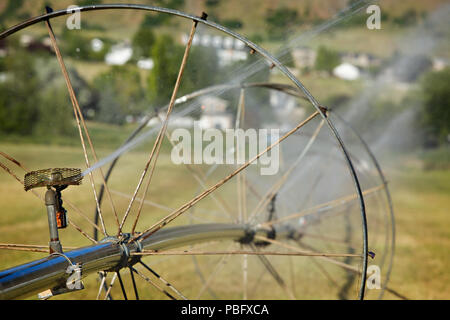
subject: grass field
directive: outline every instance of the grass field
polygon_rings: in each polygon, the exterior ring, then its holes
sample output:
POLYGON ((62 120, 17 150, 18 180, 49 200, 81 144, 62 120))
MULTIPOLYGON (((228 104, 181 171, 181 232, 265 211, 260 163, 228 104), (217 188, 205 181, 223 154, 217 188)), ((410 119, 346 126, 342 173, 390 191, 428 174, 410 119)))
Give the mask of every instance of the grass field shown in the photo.
MULTIPOLYGON (((448 271, 450 243, 448 206, 450 206, 450 170, 422 170, 420 160, 409 157, 395 161, 405 164, 401 167, 389 165, 385 168, 393 198, 396 217, 397 243, 393 269, 389 286, 393 289, 411 299, 449 299, 448 285, 450 281, 448 271)), ((0 177, 0 206, 2 213, 0 217, 0 242, 5 243, 47 244, 48 228, 42 203, 29 192, 24 193, 22 186, 2 171, 0 177)), ((0 149, 20 159, 29 169, 34 169, 53 166, 56 162, 60 165, 83 167, 83 159, 78 147, 70 146, 1 143, 0 149)), ((150 189, 151 199, 157 199, 160 204, 173 208, 182 204, 192 196, 197 187, 185 170, 174 170, 167 156, 162 156, 154 179, 155 185, 150 189), (180 188, 171 188, 175 180, 180 188), (178 193, 180 189, 186 191, 182 194, 178 193)), ((186 275, 196 273, 189 257, 181 257, 173 259, 149 260, 162 275, 178 285, 186 295, 195 296, 203 284, 192 277, 186 282, 186 275), (184 266, 181 273, 177 266, 181 264, 184 266)), ((123 169, 118 171, 111 181, 111 188, 116 192, 130 193, 129 185, 133 185, 138 178, 138 168, 142 167, 147 154, 140 149, 126 156, 120 162, 123 169)), ((89 216, 92 216, 93 201, 87 177, 83 186, 71 188, 64 194, 89 216)), ((0 251, 0 270, 43 256, 38 253, 0 251)), ((86 289, 69 296, 57 297, 64 299, 68 298, 72 299, 95 298, 98 282, 94 275, 85 280, 86 289)), ((332 292, 333 286, 325 284, 296 290, 301 298, 319 299, 324 292, 332 292)), ((91 243, 72 228, 60 232, 64 243, 73 246, 83 246, 91 243)), ((167 213, 153 208, 143 216, 139 226, 147 226, 167 213)), ((232 287, 236 289, 222 293, 224 297, 236 298, 236 290, 240 289, 239 277, 232 277, 233 267, 222 275, 230 274, 229 281, 236 282, 232 287)), ((165 297, 144 284, 140 283, 141 296, 150 299, 159 299, 165 297)), ((320 276, 309 264, 298 264, 299 270, 306 270, 304 282, 320 276)), ((115 192, 114 197, 117 210, 123 213, 128 203, 128 199, 115 192)), ((113 214, 105 200, 104 213, 109 230, 114 226, 113 214)), ((69 209, 73 220, 85 230, 91 233, 92 227, 69 209)), ((216 265, 217 259, 205 257, 198 260, 206 268, 216 265)), ((216 285, 223 288, 229 287, 225 276, 214 280, 216 285)), ((260 281, 250 278, 255 282, 271 287, 270 278, 267 277, 260 281)), ((240 265, 240 257, 234 257, 229 260, 229 266, 240 265)), ((290 264, 280 259, 275 264, 282 270, 290 264)), ((214 203, 206 201, 201 210, 214 209, 214 203)), ((108 155, 110 148, 99 148, 99 157, 108 155)), ((174 224, 189 224, 187 219, 182 218, 174 224)), ((233 189, 221 191, 222 196, 227 197, 233 189)), ((386 292, 385 299, 397 299, 392 294, 386 292)), ((103 130, 99 127, 97 133, 101 139, 103 130)), ((227 246, 221 245, 217 247, 227 251, 227 246)), ((286 298, 281 291, 277 293, 279 297, 286 298)), ((255 262, 249 258, 249 267, 255 262)), ((337 270, 336 277, 343 277, 337 270)), ((17 171, 20 177, 24 172, 17 171)), ((131 218, 127 226, 135 219, 131 218)))
MULTIPOLYGON (((406 154, 387 162, 383 167, 390 184, 396 218, 396 253, 389 287, 410 299, 450 299, 450 276, 448 272, 450 245, 449 217, 450 197, 450 175, 448 150, 441 150, 432 155, 406 154)), ((48 244, 48 230, 46 214, 42 202, 29 192, 25 193, 22 185, 0 169, 0 243, 48 244)), ((28 136, 0 136, 0 150, 14 156, 30 170, 52 167, 85 167, 78 134, 74 126, 73 135, 68 137, 28 136)), ((164 144, 147 200, 157 201, 162 207, 146 207, 137 229, 143 229, 192 198, 199 190, 198 185, 187 171, 173 165, 170 160, 168 144, 164 144)), ((382 59, 388 59, 397 49, 398 42, 404 37, 408 29, 385 23, 381 31, 370 31, 363 27, 337 27, 316 35, 304 43, 297 43, 315 48, 324 45, 340 52, 364 52, 371 53, 382 59)), ((244 27, 237 31, 248 37, 266 33, 265 13, 276 5, 294 7, 301 13, 305 11, 305 4, 321 19, 330 19, 348 1, 308 1, 288 0, 271 1, 247 0, 221 1, 211 16, 223 19, 239 17, 244 23, 244 27)), ((291 275, 300 285, 292 285, 291 290, 304 299, 336 298, 340 295, 339 289, 326 280, 308 259, 293 260, 283 257, 272 260, 281 273, 291 275), (293 269, 302 270, 293 277, 293 269), (300 286, 305 283, 313 285, 300 286)), ((153 141, 148 141, 120 159, 120 167, 109 181, 119 219, 128 206, 129 200, 126 195, 132 194, 146 160, 153 141)), ((168 259, 158 257, 146 260, 190 298, 215 298, 206 290, 200 290, 203 286, 191 257, 180 257, 168 259)), ((115 41, 130 40, 146 13, 125 11, 83 13, 83 19, 99 23, 102 30, 86 29, 86 35, 93 37, 105 35, 115 41)), ((341 80, 312 73, 299 75, 300 79, 322 104, 332 106, 335 100, 353 96, 363 88, 361 83, 341 80)), ((135 125, 118 126, 95 123, 88 123, 100 159, 118 148, 132 131, 135 125)), ((219 288, 222 298, 241 298, 242 278, 240 272, 243 262, 242 257, 231 257, 221 275, 213 280, 215 287, 219 288)), ((254 257, 248 257, 248 267, 254 271, 249 275, 249 281, 254 284, 249 290, 262 298, 278 297, 287 299, 286 292, 275 286, 272 278, 263 275, 264 270, 254 257)), ((88 177, 84 178, 83 186, 69 188, 63 195, 89 217, 93 217, 94 201, 88 177)), ((421 1, 413 0, 405 1, 385 0, 381 2, 383 12, 396 16, 413 7, 420 13, 433 10, 445 0, 421 1)), ((45 256, 46 254, 0 250, 0 270, 45 256)), ((67 58, 68 65, 75 67, 86 80, 90 81, 110 68, 102 63, 90 63, 67 58)), ((94 275, 85 279, 86 289, 71 295, 62 295, 56 299, 95 299, 99 281, 94 275)), ((219 214, 214 200, 207 198, 193 216, 201 222, 222 221, 222 218, 211 218, 210 213, 219 214)), ((89 241, 71 227, 60 232, 63 244, 76 247, 90 245, 89 241)), ((171 26, 165 25, 158 28, 155 32, 177 35, 189 29, 189 21, 178 22, 171 26)), ((237 212, 236 184, 224 186, 217 194, 229 200, 233 210, 237 212)), ((15 14, 39 15, 44 1, 25 1, 25 6, 15 14)), ((209 274, 217 265, 218 257, 202 257, 198 260, 202 272, 209 274)), ((93 226, 66 205, 72 220, 91 235, 93 226)), ((204 1, 185 0, 184 11, 195 14, 205 10, 204 1)), ((106 198, 103 207, 107 230, 115 230, 116 226, 111 208, 106 198)), ((166 297, 140 281, 141 298, 158 299, 166 297)), ((286 41, 263 40, 262 46, 275 53, 286 41)), ((341 285, 345 286, 347 274, 331 266, 328 270, 331 277, 338 278, 341 285)), ((230 167, 216 171, 209 179, 208 183, 216 182, 230 172, 230 167)), ((45 25, 37 25, 26 31, 38 35, 46 35, 45 25)), ((65 8, 74 1, 50 1, 56 9, 65 8)), ((57 33, 64 27, 65 18, 54 19, 54 26, 57 33)), ((304 23, 298 26, 294 36, 312 28, 311 24, 304 23)), ((3 23, 8 26, 21 20, 11 14, 3 23)), ((188 217, 183 216, 172 225, 193 223, 188 217)), ((215 249, 228 250, 226 244, 213 244, 215 249)), ((130 228, 135 216, 134 209, 125 229, 130 228)), ((13 167, 19 178, 23 178, 24 170, 13 167)), ((126 285, 132 293, 129 276, 125 271, 126 285)), ((99 171, 94 173, 97 189, 100 183, 99 171)), ((438 54, 448 56, 446 43, 438 54)), ((117 281, 113 291, 116 297, 120 296, 117 281)), ((350 281, 349 290, 355 290, 358 283, 350 281)), ((154 4, 153 1, 137 0, 137 3, 154 4)), ((387 292, 385 299, 398 298, 387 292)), ((0 3, 0 14, 5 7, 5 1, 0 3)), ((336 224, 334 233, 342 232, 336 224)), ((276 73, 271 80, 279 81, 276 73)), ((37 190, 42 195, 44 190, 37 190)))
MULTIPOLYGON (((450 205, 450 170, 440 170, 424 171, 415 164, 406 165, 399 169, 388 169, 387 174, 393 198, 396 217, 397 241, 394 265, 390 286, 412 299, 450 299, 450 276, 448 270, 450 262, 450 231, 448 227, 450 223, 449 209, 450 205)), ((387 293, 387 298, 394 298, 387 293)))
MULTIPOLYGON (((10 176, 2 172, 0 176, 0 193, 4 195, 0 200, 0 206, 5 214, 0 217, 1 243, 47 244, 48 230, 45 215, 45 210, 41 202, 29 192, 25 193, 21 185, 13 180, 10 176)), ((191 198, 199 187, 186 170, 174 168, 167 156, 162 155, 147 198, 167 207, 177 208, 191 198)), ((27 168, 50 167, 55 164, 82 168, 83 159, 78 147, 69 147, 23 144, 19 145, 9 144, 2 144, 0 149, 22 161, 27 168)), ((151 265, 155 264, 158 271, 173 283, 187 296, 196 297, 203 285, 197 275, 190 257, 179 257, 165 260, 164 257, 146 259, 151 265)), ((120 163, 121 167, 111 180, 110 187, 113 192, 115 205, 121 218, 129 199, 120 196, 120 192, 131 194, 131 189, 137 180, 147 154, 141 151, 136 151, 122 158, 120 163)), ((221 297, 230 299, 240 297, 241 275, 237 276, 236 268, 241 266, 241 256, 228 258, 227 268, 221 272, 221 276, 214 280, 214 286, 220 289, 221 297)), ((249 269, 254 270, 249 276, 249 283, 256 283, 248 291, 255 292, 257 286, 266 289, 256 291, 259 298, 288 298, 280 288, 273 288, 273 283, 270 277, 258 278, 263 270, 255 257, 249 257, 249 269)), ((87 180, 82 186, 65 191, 64 195, 82 211, 91 217, 94 208, 89 184, 87 180)), ((314 266, 306 260, 298 259, 293 266, 285 257, 271 259, 279 272, 287 273, 290 266, 302 271, 303 281, 310 281, 319 276, 314 266)), ((0 270, 46 255, 38 253, 0 251, 0 270)), ((205 199, 199 207, 194 217, 203 218, 200 223, 211 221, 220 222, 230 222, 226 219, 211 216, 218 208, 211 199, 205 199)), ((57 297, 64 299, 94 299, 98 285, 96 277, 92 275, 85 280, 86 289, 71 295, 57 297)), ((82 237, 73 227, 59 232, 63 243, 69 246, 85 246, 91 243, 82 237)), ((146 227, 167 214, 166 211, 145 207, 137 229, 146 227)), ((321 298, 324 289, 329 293, 337 291, 329 283, 322 286, 313 286, 298 292, 304 298, 321 298)), ((141 298, 154 299, 165 297, 141 281, 139 285, 141 298)), ((203 272, 209 273, 217 263, 217 257, 201 257, 197 259, 203 272)), ((116 229, 112 213, 106 200, 103 212, 108 232, 116 229)), ((70 218, 91 235, 92 227, 66 205, 70 212, 70 218)), ((230 193, 235 193, 235 185, 225 187, 217 194, 226 199, 230 199, 230 193)), ((231 250, 230 244, 217 244, 206 246, 212 250, 231 250)), ((190 223, 189 218, 181 217, 171 225, 184 225, 190 223)), ((342 270, 335 268, 330 272, 338 278, 344 279, 342 270)), ((134 218, 133 214, 123 229, 128 231, 134 218)), ((223 172, 217 172, 210 180, 217 181, 219 176, 224 176, 223 172)), ((104 150, 99 152, 100 157, 107 154, 104 150)), ((204 292, 201 298, 211 298, 204 292)), ((238 251, 239 246, 234 243, 233 248, 238 251)), ((114 292, 116 297, 120 295, 116 288, 114 292)), ((43 189, 38 189, 38 193, 44 193, 43 189)), ((126 285, 131 288, 131 282, 126 285)))

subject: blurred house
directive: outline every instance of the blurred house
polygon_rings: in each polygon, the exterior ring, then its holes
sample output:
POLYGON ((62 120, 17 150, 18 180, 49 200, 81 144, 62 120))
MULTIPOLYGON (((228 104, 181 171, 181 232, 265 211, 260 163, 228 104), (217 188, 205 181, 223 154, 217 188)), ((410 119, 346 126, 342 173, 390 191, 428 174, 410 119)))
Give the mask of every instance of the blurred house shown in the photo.
POLYGON ((270 90, 270 104, 273 110, 274 115, 276 116, 277 120, 281 125, 276 125, 283 129, 292 128, 292 124, 296 124, 303 118, 305 114, 305 110, 298 103, 296 98, 292 96, 282 92, 274 90, 270 90))
POLYGON ((22 34, 19 40, 20 45, 24 48, 25 48, 29 51, 34 52, 39 51, 52 52, 53 50, 51 41, 49 37, 43 38, 45 39, 39 40, 35 39, 32 35, 26 34, 22 34))
POLYGON ((342 63, 333 69, 333 75, 341 79, 353 81, 351 80, 356 80, 361 77, 360 76, 360 70, 355 66, 349 63, 342 63))
POLYGON ((110 51, 106 54, 105 59, 106 64, 111 65, 123 65, 128 62, 131 58, 133 54, 133 50, 131 45, 129 43, 123 42, 125 43, 120 43, 111 47, 110 51))
MULTIPOLYGON (((371 54, 365 53, 349 53, 345 52, 340 54, 341 59, 342 63, 348 63, 360 68, 364 69, 369 68, 375 66, 379 66, 381 63, 381 59, 378 58, 371 54)), ((306 68, 314 68, 317 55, 316 50, 306 47, 301 47, 293 50, 292 52, 292 56, 296 67, 301 69, 306 68)))
POLYGON ((301 69, 306 68, 313 68, 315 64, 317 54, 316 51, 310 48, 305 47, 301 47, 301 48, 294 49, 292 52, 292 56, 296 67, 301 69))
POLYGON ((378 58, 371 54, 367 53, 342 53, 341 56, 341 60, 343 63, 347 63, 363 69, 366 69, 371 67, 378 66, 381 64, 381 59, 378 58))
POLYGON ((200 128, 204 129, 215 128, 220 129, 224 129, 233 128, 233 116, 227 109, 229 103, 225 100, 218 97, 212 96, 206 96, 201 98, 202 110, 202 114, 200 118, 198 123, 200 128))
MULTIPOLYGON (((207 34, 201 34, 203 35, 196 34, 193 39, 192 46, 200 46, 207 47, 215 49, 218 57, 220 66, 224 66, 229 65, 237 61, 243 61, 247 59, 248 55, 245 44, 240 40, 225 36, 220 36, 218 35, 214 36, 207 34)), ((188 35, 184 34, 182 37, 182 42, 185 46, 188 40, 188 35)))
POLYGON ((432 67, 433 71, 441 71, 447 67, 449 66, 449 61, 443 58, 436 57, 432 59, 432 67))
MULTIPOLYGON (((173 117, 169 118, 169 121, 168 126, 174 128, 193 128, 194 126, 194 118, 187 116, 183 116, 185 117, 173 117)), ((160 126, 162 122, 166 117, 166 112, 160 112, 159 115, 159 120, 155 117, 154 117, 148 122, 147 126, 151 127, 156 126, 160 126)))
POLYGON ((153 69, 154 65, 154 60, 150 58, 143 58, 139 60, 138 60, 137 64, 138 68, 145 70, 149 70, 153 69))

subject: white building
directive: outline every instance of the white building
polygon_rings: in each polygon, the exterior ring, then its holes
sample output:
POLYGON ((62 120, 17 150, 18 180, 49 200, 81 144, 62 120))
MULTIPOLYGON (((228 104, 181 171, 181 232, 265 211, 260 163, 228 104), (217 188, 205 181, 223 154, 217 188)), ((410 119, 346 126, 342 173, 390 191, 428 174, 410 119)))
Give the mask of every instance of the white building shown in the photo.
POLYGON ((366 53, 342 53, 341 56, 341 61, 344 63, 348 63, 363 69, 368 68, 374 66, 378 66, 381 64, 381 60, 370 54, 366 53))
POLYGON ((333 73, 336 77, 346 80, 356 80, 360 77, 360 73, 359 69, 355 66, 349 63, 343 63, 334 68, 333 73))
MULTIPOLYGON (((196 34, 193 39, 192 44, 195 46, 199 46, 215 48, 216 50, 220 66, 225 66, 233 63, 237 61, 245 61, 248 57, 248 52, 247 54, 245 43, 237 39, 231 37, 225 36, 225 37, 217 35, 213 36, 209 34, 196 34)), ((186 45, 189 38, 187 34, 184 34, 181 39, 183 44, 186 45)))
POLYGON ((433 58, 432 63, 432 69, 435 71, 441 71, 446 68, 449 64, 448 60, 444 59, 445 58, 441 58, 435 57, 437 58, 433 58))
POLYGON ((294 63, 297 68, 313 68, 315 64, 316 58, 317 55, 315 50, 309 48, 303 47, 305 48, 300 48, 292 50, 292 58, 293 56, 294 63))
POLYGON ((153 69, 154 65, 154 60, 150 58, 143 58, 139 60, 138 60, 137 64, 138 68, 145 70, 149 70, 153 69))
POLYGON ((298 123, 305 115, 305 109, 298 105, 297 99, 292 96, 285 93, 274 90, 271 90, 270 95, 270 104, 279 123, 281 123, 283 129, 286 125, 286 128, 292 128, 292 124, 298 123))
POLYGON ((220 98, 213 96, 206 96, 201 99, 202 107, 202 114, 199 120, 198 124, 200 128, 204 129, 215 128, 220 129, 224 129, 233 128, 233 116, 227 110, 228 102, 220 98))
POLYGON ((131 58, 133 54, 133 51, 132 46, 126 43, 121 43, 111 47, 110 51, 106 54, 105 58, 105 62, 109 65, 123 65, 128 62, 131 58))
MULTIPOLYGON (((189 129, 194 127, 194 122, 195 122, 194 118, 187 116, 183 116, 185 117, 173 117, 169 118, 169 121, 168 126, 172 128, 185 128, 189 129)), ((166 117, 166 113, 165 112, 161 112, 160 114, 159 112, 159 120, 155 117, 152 118, 147 124, 148 127, 160 126, 162 122, 165 118, 166 117)))
POLYGON ((100 52, 104 47, 104 44, 102 40, 97 38, 95 38, 91 40, 91 47, 92 51, 96 52, 100 52))

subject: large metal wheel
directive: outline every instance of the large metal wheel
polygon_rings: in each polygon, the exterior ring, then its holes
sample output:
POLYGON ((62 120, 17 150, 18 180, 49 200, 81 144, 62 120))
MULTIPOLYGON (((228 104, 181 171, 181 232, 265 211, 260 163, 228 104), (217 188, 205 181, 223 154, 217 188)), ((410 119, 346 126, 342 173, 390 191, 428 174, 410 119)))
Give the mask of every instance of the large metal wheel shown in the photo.
MULTIPOLYGON (((66 10, 56 11, 26 21, 1 33, 0 40, 15 37, 22 30, 46 23, 60 65, 62 69, 77 122, 82 144, 82 159, 86 168, 82 175, 91 181, 82 188, 91 188, 95 201, 91 207, 95 212, 93 221, 78 208, 87 201, 86 192, 77 192, 74 186, 64 200, 69 207, 71 225, 93 244, 87 247, 74 246, 39 260, 0 272, 0 297, 4 299, 16 298, 51 289, 53 294, 66 291, 67 267, 80 265, 82 277, 99 272, 99 289, 93 290, 84 298, 111 298, 118 289, 124 298, 154 298, 296 299, 365 298, 369 254, 376 253, 373 263, 382 269, 382 286, 372 298, 381 297, 389 276, 393 250, 393 214, 386 182, 376 159, 359 136, 340 118, 329 109, 321 105, 293 74, 272 55, 244 37, 207 19, 168 9, 139 5, 97 5, 77 8, 84 15, 93 15, 90 19, 103 19, 113 10, 136 10, 174 15, 191 30, 172 96, 160 113, 148 115, 122 146, 102 159, 98 157, 81 111, 54 34, 49 24, 65 23, 62 18, 71 13, 66 10), (234 92, 236 100, 234 129, 244 128, 267 129, 257 119, 259 105, 251 102, 253 90, 277 92, 292 99, 305 112, 288 121, 273 122, 274 127, 281 130, 280 137, 271 141, 252 159, 230 165, 178 165, 157 159, 168 158, 163 145, 171 145, 166 138, 176 127, 176 120, 183 116, 200 112, 202 106, 197 98, 212 94, 219 96, 234 92), (190 77, 185 71, 195 31, 223 33, 241 42, 257 60, 246 66, 232 82, 222 83, 181 97, 177 94, 183 77, 190 77), (260 175, 261 165, 251 165, 268 153, 279 149, 281 162, 280 169, 275 175, 260 175), (246 77, 270 68, 279 71, 289 85, 283 84, 247 82, 246 77), (137 187, 121 184, 128 171, 121 172, 120 167, 137 166, 137 157, 142 160, 134 176, 138 181, 137 187), (139 156, 129 151, 149 139, 154 140, 139 156), (79 226, 77 212, 94 228, 94 235, 79 226), (176 207, 168 207, 164 202, 166 193, 172 200, 177 194, 176 207), (113 162, 107 172, 101 167, 109 162, 113 162), (146 125, 153 119, 159 122, 150 128, 146 125), (123 273, 131 273, 130 281, 123 279, 123 273), (121 161, 111 175, 119 156, 121 161), (348 149, 346 143, 358 146, 348 149)), ((9 244, 1 244, 2 249, 46 252, 44 246, 9 244)), ((20 160, 14 164, 28 169, 20 160)), ((80 291, 73 291, 74 297, 80 297, 80 291)), ((2 164, 2 168, 12 173, 10 168, 2 164)), ((13 160, 9 155, 1 153, 6 159, 13 160)))

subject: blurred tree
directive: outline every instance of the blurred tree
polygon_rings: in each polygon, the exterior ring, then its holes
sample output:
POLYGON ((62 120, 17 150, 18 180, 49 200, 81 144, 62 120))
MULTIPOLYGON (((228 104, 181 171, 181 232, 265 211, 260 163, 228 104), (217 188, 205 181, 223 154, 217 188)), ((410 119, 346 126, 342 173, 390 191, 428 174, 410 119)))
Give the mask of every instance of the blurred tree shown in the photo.
POLYGON ((266 15, 265 20, 267 24, 268 32, 269 37, 279 40, 285 36, 294 25, 300 22, 297 11, 293 9, 286 7, 282 7, 275 9, 269 9, 266 15))
POLYGON ((97 111, 94 118, 98 121, 112 124, 116 124, 120 125, 124 123, 126 118, 126 114, 123 111, 115 96, 116 92, 114 90, 111 86, 107 86, 99 92, 100 97, 99 98, 97 107, 97 111))
POLYGON ((347 6, 350 7, 352 7, 358 5, 362 5, 366 4, 364 2, 366 1, 356 0, 348 0, 347 2, 347 6))
POLYGON ((136 116, 142 113, 146 107, 145 93, 141 85, 140 75, 138 70, 129 66, 114 66, 111 70, 96 77, 93 82, 93 86, 97 93, 97 112, 95 116, 98 121, 116 124, 123 124, 129 115, 136 116))
MULTIPOLYGON (((42 91, 46 91, 48 87, 59 88, 61 84, 64 84, 64 79, 59 65, 54 57, 40 57, 36 59, 36 67, 37 76, 42 87, 42 91)), ((89 109, 95 109, 95 96, 92 91, 89 84, 82 77, 77 71, 76 69, 68 67, 68 72, 81 109, 85 117, 87 117, 89 109)), ((70 104, 70 99, 66 102, 70 104)))
POLYGON ((423 97, 423 108, 421 113, 421 117, 423 124, 434 137, 440 142, 448 142, 450 135, 450 67, 446 67, 443 71, 431 72, 424 76, 421 86, 423 97))
POLYGON ((74 133, 73 110, 65 85, 62 83, 58 86, 47 87, 39 93, 38 115, 36 127, 33 132, 41 136, 54 135, 60 135, 67 136, 74 133))
MULTIPOLYGON (((151 72, 148 79, 148 95, 153 106, 158 107, 162 107, 169 103, 178 74, 184 51, 183 47, 175 43, 173 39, 167 35, 162 35, 156 40, 151 52, 154 63, 154 67, 151 72)), ((208 86, 215 84, 220 73, 218 59, 215 48, 199 47, 193 46, 190 51, 185 71, 179 91, 178 96, 183 95, 208 86)))
POLYGON ((62 28, 61 39, 61 50, 63 54, 80 60, 93 61, 103 61, 105 56, 110 49, 113 42, 109 39, 105 38, 99 39, 103 42, 103 46, 100 51, 95 52, 91 46, 92 37, 88 37, 83 34, 83 29, 79 30, 75 29, 71 30, 67 29, 65 26, 62 28))
MULTIPOLYGON (((161 13, 155 12, 157 13, 150 13, 146 15, 142 24, 146 27, 153 27, 160 26, 166 23, 173 17, 172 15, 161 13)), ((184 4, 184 0, 156 0, 155 5, 166 8, 175 9, 180 9, 184 4)))
POLYGON ((102 0, 78 0, 77 3, 78 6, 80 6, 95 5, 102 4, 102 0))
POLYGON ((238 30, 243 28, 244 25, 242 21, 238 19, 226 19, 222 21, 222 25, 230 29, 238 30))
MULTIPOLYGON (((234 64, 224 67, 219 76, 218 83, 226 83, 231 79, 235 79, 236 69, 243 73, 246 69, 247 73, 245 77, 240 80, 243 83, 265 83, 270 82, 270 69, 265 59, 262 59, 256 55, 250 55, 247 60, 235 62, 234 64)), ((270 90, 263 88, 250 88, 245 90, 246 107, 246 111, 250 116, 246 116, 245 125, 248 127, 258 128, 263 122, 273 120, 272 109, 270 103, 270 90)), ((229 102, 229 110, 235 115, 239 104, 240 90, 229 90, 222 94, 221 97, 229 102)))
POLYGON ((149 57, 151 53, 151 49, 155 41, 155 36, 151 28, 142 23, 138 31, 134 34, 132 42, 133 46, 134 54, 135 58, 139 59, 141 57, 149 57))
POLYGON ((415 9, 414 8, 410 8, 404 12, 400 15, 393 18, 392 21, 395 24, 406 27, 409 26, 413 25, 417 23, 419 19, 419 15, 415 9))
POLYGON ((1 14, 0 15, 0 21, 3 21, 10 17, 12 17, 16 16, 16 14, 17 10, 21 8, 23 4, 23 0, 9 0, 5 8, 1 14))
POLYGON ((5 74, 5 80, 0 83, 0 132, 7 134, 14 134, 27 135, 32 133, 37 122, 38 110, 38 103, 36 98, 40 89, 38 79, 34 70, 34 61, 25 52, 17 51, 10 55, 4 58, 3 67, 6 71, 5 74))
POLYGON ((340 58, 338 53, 334 51, 323 46, 320 46, 317 52, 317 55, 315 65, 316 70, 322 71, 326 71, 330 74, 336 66, 340 64, 340 58))
POLYGON ((154 66, 148 78, 148 95, 152 105, 155 107, 161 107, 167 104, 170 100, 177 77, 179 68, 182 60, 183 48, 175 43, 173 39, 168 35, 162 35, 156 39, 156 40, 151 51, 151 55, 154 61, 154 66))
MULTIPOLYGON (((9 43, 9 53, 4 59, 1 67, 4 77, 0 84, 0 133, 26 136, 35 134, 40 137, 44 136, 49 137, 60 135, 69 135, 73 133, 73 113, 70 101, 58 63, 50 55, 35 55, 25 51, 17 43, 9 43)), ((89 103, 90 99, 85 90, 87 86, 82 78, 71 69, 70 74, 82 108, 89 103)))
POLYGON ((220 0, 206 0, 205 2, 206 6, 212 8, 212 7, 216 7, 220 2, 220 0))
POLYGON ((64 26, 62 29, 61 38, 62 41, 61 46, 61 51, 66 55, 83 60, 89 60, 89 54, 91 50, 89 41, 81 34, 83 34, 81 30, 73 29, 75 30, 70 30, 64 26))
POLYGON ((185 73, 182 82, 179 95, 185 94, 216 84, 216 79, 218 79, 218 74, 220 73, 217 54, 215 48, 196 46, 191 49, 188 60, 185 73))

